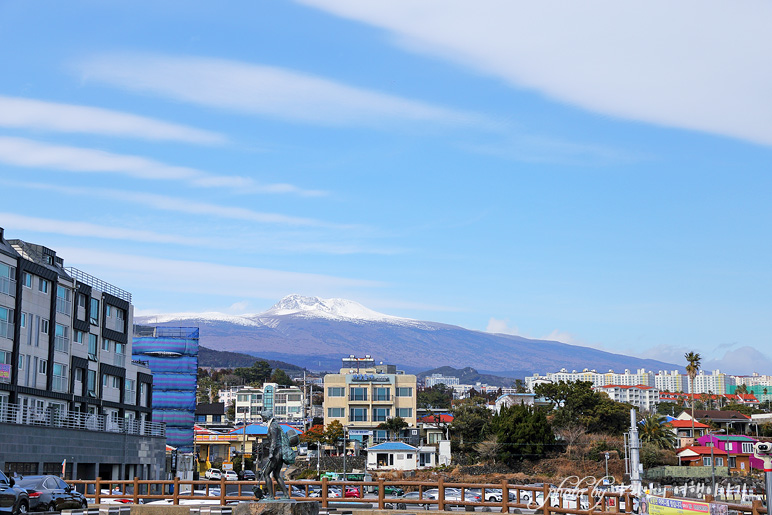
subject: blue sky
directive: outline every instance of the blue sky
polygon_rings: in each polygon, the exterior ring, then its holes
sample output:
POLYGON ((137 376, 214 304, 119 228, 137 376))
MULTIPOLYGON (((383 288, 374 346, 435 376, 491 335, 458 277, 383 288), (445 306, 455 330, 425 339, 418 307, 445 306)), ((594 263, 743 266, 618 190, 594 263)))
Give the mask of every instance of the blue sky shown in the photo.
POLYGON ((132 292, 137 314, 215 311, 236 314, 260 312, 288 293, 351 299, 384 313, 530 337, 545 338, 680 363, 685 351, 700 351, 707 365, 767 373, 770 326, 770 173, 772 134, 772 69, 768 65, 770 5, 762 2, 649 2, 645 4, 533 2, 304 0, 297 2, 4 2, 0 11, 0 191, 4 192, 0 220, 7 236, 45 244, 76 267, 132 292))

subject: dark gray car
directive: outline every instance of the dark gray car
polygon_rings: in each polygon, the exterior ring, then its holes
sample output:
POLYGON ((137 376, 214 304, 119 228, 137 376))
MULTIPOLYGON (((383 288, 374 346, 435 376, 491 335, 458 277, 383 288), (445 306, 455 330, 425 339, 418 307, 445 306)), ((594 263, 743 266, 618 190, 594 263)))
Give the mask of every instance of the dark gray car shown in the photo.
POLYGON ((87 502, 85 497, 60 478, 53 475, 35 475, 33 476, 24 476, 17 481, 17 485, 27 491, 30 511, 60 511, 64 509, 87 509, 87 502))
POLYGON ((16 515, 28 513, 29 507, 29 499, 26 490, 16 485, 14 478, 9 478, 0 470, 0 513, 7 513, 16 515))

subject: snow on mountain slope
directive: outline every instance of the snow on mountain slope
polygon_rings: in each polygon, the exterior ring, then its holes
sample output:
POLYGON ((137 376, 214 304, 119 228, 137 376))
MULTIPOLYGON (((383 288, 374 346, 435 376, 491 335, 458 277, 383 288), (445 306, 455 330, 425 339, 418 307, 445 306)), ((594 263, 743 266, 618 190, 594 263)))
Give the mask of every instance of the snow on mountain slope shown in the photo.
POLYGON ((180 320, 205 322, 224 322, 242 326, 259 326, 264 325, 258 320, 251 319, 251 315, 229 315, 217 312, 204 312, 202 313, 174 313, 157 315, 145 316, 138 315, 134 317, 136 323, 149 324, 164 324, 180 320))
POLYGON ((270 318, 275 316, 294 315, 300 315, 338 319, 360 320, 367 321, 391 321, 410 320, 375 312, 356 302, 344 299, 322 299, 318 297, 307 297, 294 294, 286 296, 268 310, 255 316, 261 318, 270 318))

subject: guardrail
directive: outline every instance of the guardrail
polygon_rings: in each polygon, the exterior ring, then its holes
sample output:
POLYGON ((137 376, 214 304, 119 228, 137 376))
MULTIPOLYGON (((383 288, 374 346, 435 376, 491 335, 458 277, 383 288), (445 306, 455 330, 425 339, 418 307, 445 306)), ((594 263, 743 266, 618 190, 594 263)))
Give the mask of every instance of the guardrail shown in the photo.
MULTIPOLYGON (((352 504, 361 503, 363 508, 408 508, 435 505, 442 511, 455 506, 478 507, 508 513, 511 508, 538 509, 545 515, 556 514, 590 515, 604 513, 631 513, 637 504, 629 492, 598 491, 590 489, 555 489, 546 484, 542 487, 509 484, 506 480, 496 483, 448 483, 441 479, 435 482, 417 481, 331 481, 324 478, 320 481, 295 480, 286 482, 289 488, 295 487, 301 490, 302 495, 292 495, 295 500, 318 500, 324 509, 341 500, 352 504), (397 487, 409 492, 419 491, 419 498, 408 498, 387 495, 386 491, 397 487), (341 492, 352 491, 354 497, 332 495, 331 487, 340 487, 341 492), (423 497, 424 492, 437 489, 437 496, 423 497), (478 491, 481 500, 466 500, 478 491), (450 488, 461 490, 457 496, 450 496, 450 488), (374 493, 375 497, 364 497, 374 493)), ((97 504, 105 502, 147 503, 158 500, 168 500, 173 505, 215 501, 224 506, 235 502, 255 500, 252 489, 261 483, 253 481, 200 480, 196 481, 170 480, 134 480, 118 481, 98 478, 94 480, 75 480, 69 482, 97 504)))

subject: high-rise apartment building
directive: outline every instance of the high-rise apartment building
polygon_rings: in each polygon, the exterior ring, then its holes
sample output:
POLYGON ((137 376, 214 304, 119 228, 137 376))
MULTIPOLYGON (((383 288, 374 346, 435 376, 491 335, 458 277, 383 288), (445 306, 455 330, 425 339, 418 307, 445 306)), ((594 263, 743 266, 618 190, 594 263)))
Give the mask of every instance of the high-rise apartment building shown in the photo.
POLYGON ((266 411, 271 411, 276 419, 286 423, 301 423, 305 420, 303 390, 296 386, 281 386, 275 383, 265 383, 262 388, 248 387, 242 387, 236 392, 235 407, 235 416, 236 422, 249 423, 263 421, 262 414, 266 411))
POLYGON ((0 427, 0 468, 25 474, 59 473, 66 457, 66 476, 72 478, 123 478, 127 477, 156 478, 163 472, 165 426, 153 423, 151 414, 152 376, 148 367, 131 361, 131 338, 133 311, 130 293, 74 268, 65 268, 63 259, 49 248, 19 240, 6 240, 0 227, 0 427), (19 442, 33 439, 47 442, 37 454, 19 446, 19 442), (160 449, 160 458, 147 451, 160 449))

